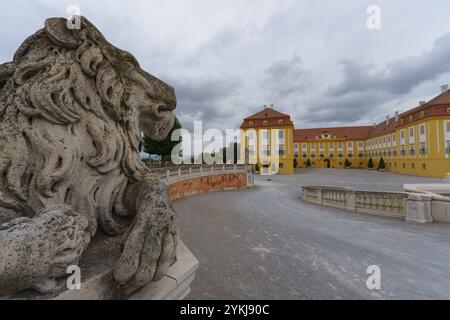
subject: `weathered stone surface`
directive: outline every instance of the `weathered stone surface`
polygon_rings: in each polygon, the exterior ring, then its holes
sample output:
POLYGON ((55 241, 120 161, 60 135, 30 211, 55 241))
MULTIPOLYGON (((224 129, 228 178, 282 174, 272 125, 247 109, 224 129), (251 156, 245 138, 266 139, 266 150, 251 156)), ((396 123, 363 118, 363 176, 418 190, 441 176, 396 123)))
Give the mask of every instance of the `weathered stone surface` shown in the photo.
POLYGON ((81 258, 79 265, 81 269, 81 286, 80 290, 68 290, 64 279, 59 280, 58 285, 62 288, 53 293, 45 294, 41 294, 33 290, 26 290, 13 296, 14 299, 49 300, 118 300, 128 298, 134 300, 157 300, 180 299, 184 298, 190 290, 190 286, 195 277, 195 273, 199 265, 198 261, 181 241, 177 249, 177 260, 169 269, 166 274, 161 280, 151 283, 137 291, 136 293, 129 297, 125 294, 121 287, 114 281, 113 272, 114 266, 121 253, 121 237, 107 237, 103 235, 99 235, 94 239, 81 258))
POLYGON ((187 180, 172 183, 170 186, 170 191, 172 200, 178 200, 186 196, 203 193, 214 191, 243 189, 247 188, 247 173, 227 173, 225 174, 221 174, 197 177, 187 180))
POLYGON ((0 65, 0 225, 0 295, 10 294, 33 286, 50 290, 48 278, 57 278, 63 275, 68 265, 78 263, 91 239, 101 231, 110 236, 124 235, 123 245, 114 267, 113 278, 128 293, 163 277, 175 258, 179 233, 176 215, 171 203, 168 186, 153 175, 139 160, 139 143, 141 130, 154 139, 164 138, 172 126, 176 99, 174 89, 142 70, 132 55, 109 44, 98 30, 86 18, 81 18, 81 29, 69 30, 65 18, 47 19, 44 28, 25 40, 16 53, 12 62, 0 65))

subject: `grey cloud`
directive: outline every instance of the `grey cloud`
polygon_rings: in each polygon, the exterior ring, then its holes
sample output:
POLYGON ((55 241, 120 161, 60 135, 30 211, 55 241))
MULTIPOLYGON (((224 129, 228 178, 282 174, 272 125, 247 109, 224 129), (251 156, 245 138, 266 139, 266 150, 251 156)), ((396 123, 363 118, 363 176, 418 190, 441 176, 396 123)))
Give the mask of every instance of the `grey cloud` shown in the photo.
POLYGON ((303 66, 302 60, 298 54, 294 54, 292 58, 275 62, 268 68, 264 71, 263 87, 269 90, 269 96, 274 97, 285 97, 294 94, 303 94, 308 87, 309 89, 311 75, 303 66))
POLYGON ((389 63, 380 71, 373 65, 350 60, 341 60, 343 79, 338 85, 332 86, 323 94, 311 100, 303 119, 310 122, 324 121, 351 122, 376 115, 382 104, 408 94, 417 86, 427 81, 433 81, 450 71, 450 32, 435 41, 432 49, 419 55, 409 57, 389 63))
POLYGON ((207 125, 231 117, 236 113, 233 108, 239 107, 233 105, 232 100, 236 98, 239 93, 239 89, 243 82, 238 78, 225 75, 221 77, 187 77, 179 78, 165 77, 169 83, 175 87, 178 100, 178 107, 176 112, 183 124, 183 119, 202 121, 207 125))

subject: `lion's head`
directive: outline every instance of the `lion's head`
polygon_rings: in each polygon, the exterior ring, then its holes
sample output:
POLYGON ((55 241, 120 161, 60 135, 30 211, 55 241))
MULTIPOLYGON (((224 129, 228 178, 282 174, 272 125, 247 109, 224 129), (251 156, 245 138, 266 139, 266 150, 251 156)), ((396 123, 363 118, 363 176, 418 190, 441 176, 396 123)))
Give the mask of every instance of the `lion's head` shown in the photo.
POLYGON ((12 62, 0 65, 0 208, 10 211, 12 216, 19 211, 31 214, 37 209, 52 203, 71 203, 76 209, 96 211, 100 210, 120 212, 120 205, 117 200, 128 179, 139 181, 148 171, 139 160, 140 131, 155 139, 165 138, 173 125, 173 110, 177 107, 174 89, 141 69, 132 55, 111 45, 87 19, 81 16, 81 29, 68 29, 66 18, 50 18, 45 23, 45 27, 26 40, 17 51, 12 62))

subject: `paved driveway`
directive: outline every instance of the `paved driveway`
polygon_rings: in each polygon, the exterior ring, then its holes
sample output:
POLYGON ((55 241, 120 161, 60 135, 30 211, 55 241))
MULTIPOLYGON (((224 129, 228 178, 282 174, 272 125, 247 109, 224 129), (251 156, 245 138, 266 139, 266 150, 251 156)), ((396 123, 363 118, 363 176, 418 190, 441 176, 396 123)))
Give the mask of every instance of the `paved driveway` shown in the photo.
POLYGON ((182 225, 182 239, 201 262, 190 298, 195 299, 412 299, 450 298, 450 225, 441 224, 419 225, 406 223, 400 220, 365 215, 303 203, 299 198, 299 187, 304 184, 322 184, 344 186, 355 186, 366 189, 400 191, 404 183, 443 182, 438 180, 359 170, 325 170, 313 169, 300 172, 293 176, 274 176, 270 182, 266 177, 257 177, 255 188, 246 191, 213 193, 187 198, 175 203, 182 225), (381 268, 381 290, 372 291, 366 288, 367 266, 376 265, 381 268))

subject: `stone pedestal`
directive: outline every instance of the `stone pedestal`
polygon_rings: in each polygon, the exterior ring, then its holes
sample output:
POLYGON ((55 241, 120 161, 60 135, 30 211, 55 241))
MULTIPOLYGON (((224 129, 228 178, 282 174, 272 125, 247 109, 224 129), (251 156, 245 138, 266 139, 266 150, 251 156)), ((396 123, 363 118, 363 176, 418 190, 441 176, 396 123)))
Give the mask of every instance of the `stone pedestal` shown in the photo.
POLYGON ((81 290, 68 290, 65 284, 66 280, 61 280, 59 284, 63 287, 58 293, 43 295, 31 290, 28 290, 13 296, 0 297, 0 299, 18 299, 47 300, 119 300, 123 299, 138 300, 180 300, 185 298, 190 292, 190 286, 195 277, 195 273, 199 265, 198 261, 184 244, 180 241, 177 252, 177 260, 170 268, 166 276, 159 281, 150 284, 136 292, 130 297, 124 296, 123 291, 117 287, 113 280, 112 271, 115 263, 120 254, 120 249, 121 237, 114 238, 112 241, 110 237, 99 236, 93 241, 80 262, 81 276, 81 290))
POLYGON ((425 223, 429 223, 433 222, 432 213, 432 196, 427 195, 423 194, 409 194, 406 203, 406 222, 425 223))

